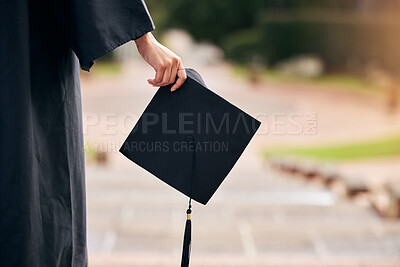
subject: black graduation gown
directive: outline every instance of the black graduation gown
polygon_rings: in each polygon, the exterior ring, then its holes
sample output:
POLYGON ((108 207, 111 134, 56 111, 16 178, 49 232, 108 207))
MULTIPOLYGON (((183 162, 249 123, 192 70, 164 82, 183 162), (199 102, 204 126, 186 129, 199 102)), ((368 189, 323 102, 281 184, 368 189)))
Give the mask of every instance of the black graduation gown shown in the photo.
POLYGON ((75 266, 80 267, 87 266, 84 164, 79 71, 78 59, 82 69, 89 70, 94 60, 126 42, 137 38, 154 29, 153 23, 142 0, 0 0, 0 182, 0 266, 35 267, 75 266))

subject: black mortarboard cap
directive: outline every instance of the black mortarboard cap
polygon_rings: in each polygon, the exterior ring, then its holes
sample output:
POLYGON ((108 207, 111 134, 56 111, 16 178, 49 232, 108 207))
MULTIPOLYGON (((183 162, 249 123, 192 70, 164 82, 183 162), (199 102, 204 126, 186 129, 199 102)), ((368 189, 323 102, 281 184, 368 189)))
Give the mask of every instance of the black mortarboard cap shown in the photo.
MULTIPOLYGON (((260 125, 260 122, 208 89, 200 75, 192 69, 186 69, 187 79, 179 89, 173 92, 170 91, 171 85, 159 88, 130 134, 120 149, 121 153, 160 179, 189 197, 203 204, 207 203, 235 164, 260 125)), ((182 266, 188 266, 188 255, 182 255, 182 266)), ((191 204, 189 200, 188 221, 190 223, 191 204)), ((187 238, 188 223, 185 232, 185 242, 187 238)))

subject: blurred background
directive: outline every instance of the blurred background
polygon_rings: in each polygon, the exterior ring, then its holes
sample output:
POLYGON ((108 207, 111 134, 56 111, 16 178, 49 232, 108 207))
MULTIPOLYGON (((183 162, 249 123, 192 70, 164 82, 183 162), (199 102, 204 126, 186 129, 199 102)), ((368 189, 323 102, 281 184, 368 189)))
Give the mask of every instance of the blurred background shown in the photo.
MULTIPOLYGON (((396 0, 173 0, 146 0, 157 29, 153 33, 157 39, 181 57, 186 67, 194 68, 200 72, 209 88, 261 121, 262 126, 240 159, 206 207, 194 202, 192 217, 193 222, 191 266, 400 266, 400 110, 399 106, 400 34, 400 1, 396 0)), ((83 101, 85 149, 87 168, 88 236, 90 265, 94 267, 123 266, 179 266, 186 215, 187 198, 128 160, 117 151, 156 91, 145 81, 154 76, 153 70, 140 58, 133 43, 129 43, 98 60, 90 73, 81 72, 83 101)))

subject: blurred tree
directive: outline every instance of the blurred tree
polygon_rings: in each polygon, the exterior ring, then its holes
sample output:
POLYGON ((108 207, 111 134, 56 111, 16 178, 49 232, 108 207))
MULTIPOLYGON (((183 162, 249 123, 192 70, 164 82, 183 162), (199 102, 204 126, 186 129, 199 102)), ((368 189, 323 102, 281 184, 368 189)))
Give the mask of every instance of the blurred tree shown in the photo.
POLYGON ((190 0, 171 0, 167 1, 147 0, 150 9, 156 24, 158 33, 172 27, 185 29, 197 40, 212 42, 223 49, 227 58, 239 62, 249 64, 255 61, 265 64, 274 64, 283 59, 296 55, 310 53, 318 55, 324 60, 330 70, 344 70, 350 61, 371 62, 378 63, 388 68, 398 68, 400 64, 400 35, 394 33, 400 31, 400 22, 397 15, 400 5, 398 0, 253 0, 249 1, 241 0, 204 0, 200 1, 190 0))

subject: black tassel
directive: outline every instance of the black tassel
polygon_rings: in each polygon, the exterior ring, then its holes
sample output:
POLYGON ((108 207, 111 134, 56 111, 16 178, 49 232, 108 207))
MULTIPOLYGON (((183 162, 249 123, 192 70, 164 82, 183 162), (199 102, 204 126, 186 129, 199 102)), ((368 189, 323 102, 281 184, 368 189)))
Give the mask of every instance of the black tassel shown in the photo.
POLYGON ((188 267, 189 265, 190 254, 191 246, 191 198, 189 201, 189 207, 187 210, 187 218, 185 228, 183 244, 182 255, 181 263, 181 267, 188 267))

